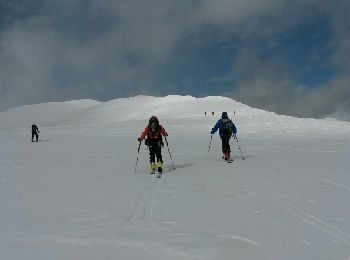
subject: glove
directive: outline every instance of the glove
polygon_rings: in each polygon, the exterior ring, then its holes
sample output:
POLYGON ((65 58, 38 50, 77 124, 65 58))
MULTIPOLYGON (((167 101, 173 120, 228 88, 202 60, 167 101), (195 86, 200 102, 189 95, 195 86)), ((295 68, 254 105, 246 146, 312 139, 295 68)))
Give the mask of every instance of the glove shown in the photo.
POLYGON ((210 133, 213 135, 214 133, 213 129, 210 133))
POLYGON ((141 142, 141 138, 136 139, 139 141, 137 142, 141 142))
POLYGON ((237 133, 237 128, 235 127, 234 126, 233 133, 234 134, 236 135, 237 133))

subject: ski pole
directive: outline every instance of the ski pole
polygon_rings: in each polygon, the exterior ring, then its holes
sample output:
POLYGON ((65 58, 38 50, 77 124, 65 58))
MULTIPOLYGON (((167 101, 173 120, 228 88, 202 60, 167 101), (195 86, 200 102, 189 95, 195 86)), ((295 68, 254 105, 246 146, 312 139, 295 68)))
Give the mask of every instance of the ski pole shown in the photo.
POLYGON ((245 158, 240 147, 237 135, 235 133, 234 136, 235 140, 236 138, 237 145, 242 156, 242 160, 245 160, 245 158))
POLYGON ((136 174, 136 170, 138 162, 139 156, 140 147, 141 145, 141 141, 139 141, 138 151, 137 156, 135 167, 135 169, 134 173, 136 174))
POLYGON ((165 135, 165 139, 167 146, 168 152, 171 159, 171 161, 174 171, 175 169, 173 162, 172 155, 171 155, 168 143, 166 136, 165 135))
POLYGON ((211 147, 212 137, 214 135, 211 135, 209 146, 208 151, 208 155, 211 147))

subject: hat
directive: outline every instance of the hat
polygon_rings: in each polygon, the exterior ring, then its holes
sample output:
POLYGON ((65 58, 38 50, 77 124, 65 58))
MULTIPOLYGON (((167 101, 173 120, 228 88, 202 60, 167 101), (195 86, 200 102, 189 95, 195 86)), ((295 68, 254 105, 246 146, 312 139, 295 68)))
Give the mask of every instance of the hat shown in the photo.
POLYGON ((155 122, 159 123, 159 121, 157 117, 156 116, 152 116, 149 120, 150 124, 151 122, 155 122))
POLYGON ((228 118, 227 112, 222 112, 222 116, 223 120, 224 118, 228 118))

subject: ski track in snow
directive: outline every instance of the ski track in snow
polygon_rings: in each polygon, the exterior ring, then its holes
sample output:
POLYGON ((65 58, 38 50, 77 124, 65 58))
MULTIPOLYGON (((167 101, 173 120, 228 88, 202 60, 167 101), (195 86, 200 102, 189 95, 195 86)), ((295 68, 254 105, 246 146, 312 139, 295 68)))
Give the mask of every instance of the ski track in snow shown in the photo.
MULTIPOLYGON (((129 222, 133 217, 138 210, 140 203, 144 203, 142 204, 145 205, 145 195, 148 190, 149 192, 149 189, 142 191, 138 197, 131 212, 126 221, 127 222, 129 222)), ((150 176, 148 179, 148 185, 152 180, 150 176)))
POLYGON ((350 246, 350 234, 330 224, 311 214, 301 209, 296 207, 289 204, 286 208, 287 210, 291 212, 296 216, 300 218, 307 224, 322 232, 339 240, 343 243, 349 246, 350 246))
POLYGON ((3 204, 4 205, 0 205, 0 211, 12 206, 23 198, 26 194, 27 193, 23 193, 19 194, 12 199, 11 199, 3 204))
POLYGON ((325 184, 326 184, 337 187, 340 187, 348 191, 350 191, 350 187, 346 185, 341 184, 333 181, 327 180, 326 179, 321 181, 325 184))
POLYGON ((127 223, 134 218, 145 220, 146 218, 150 218, 150 220, 153 216, 153 207, 158 193, 158 189, 157 187, 160 180, 156 178, 156 174, 152 175, 150 174, 148 178, 148 183, 144 191, 141 192, 136 201, 133 208, 126 221, 126 223, 127 223))
POLYGON ((259 242, 257 242, 247 238, 239 236, 231 236, 232 239, 234 239, 250 244, 256 246, 261 246, 261 243, 259 242))

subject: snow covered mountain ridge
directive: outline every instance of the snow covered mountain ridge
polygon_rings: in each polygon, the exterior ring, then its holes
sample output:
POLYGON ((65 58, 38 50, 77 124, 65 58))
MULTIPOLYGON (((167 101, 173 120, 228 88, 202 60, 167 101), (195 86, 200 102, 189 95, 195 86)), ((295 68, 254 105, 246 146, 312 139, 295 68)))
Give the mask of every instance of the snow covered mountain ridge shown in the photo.
POLYGON ((222 111, 227 111, 229 115, 238 125, 241 131, 239 132, 258 134, 265 132, 291 133, 296 132, 312 132, 316 134, 319 132, 328 132, 329 134, 350 133, 350 123, 339 121, 335 119, 305 119, 279 115, 259 109, 250 107, 227 97, 214 96, 201 98, 197 98, 190 96, 169 95, 164 97, 138 96, 127 98, 122 98, 104 102, 89 99, 61 102, 52 102, 33 105, 28 105, 10 109, 4 112, 0 113, 0 130, 9 130, 19 128, 28 128, 32 123, 36 123, 41 127, 47 127, 63 125, 86 125, 107 124, 132 120, 139 121, 144 121, 152 115, 156 115, 163 119, 182 118, 201 120, 206 112, 208 118, 216 119, 220 116, 222 111), (212 118, 211 112, 216 113, 212 118))
POLYGON ((127 121, 130 120, 139 120, 156 114, 164 118, 179 117, 189 117, 199 115, 203 115, 207 109, 207 113, 217 110, 229 109, 232 113, 235 108, 250 108, 229 98, 219 97, 196 98, 189 96, 170 96, 162 97, 140 96, 134 97, 117 99, 105 102, 101 102, 87 99, 62 102, 52 102, 33 105, 28 105, 15 108, 6 111, 0 114, 0 120, 2 124, 14 127, 24 127, 36 120, 38 124, 48 126, 66 124, 74 124, 78 123, 85 124, 89 124, 127 121), (23 118, 25 122, 18 121, 23 118))

